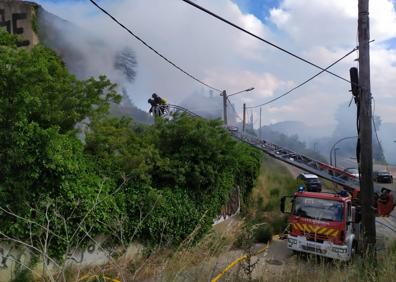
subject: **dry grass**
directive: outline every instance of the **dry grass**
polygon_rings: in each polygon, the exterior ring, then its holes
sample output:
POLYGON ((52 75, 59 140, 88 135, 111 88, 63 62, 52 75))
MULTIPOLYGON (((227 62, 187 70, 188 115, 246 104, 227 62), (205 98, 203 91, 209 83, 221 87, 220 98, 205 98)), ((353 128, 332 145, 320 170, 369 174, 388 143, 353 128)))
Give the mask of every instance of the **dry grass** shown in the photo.
MULTIPOLYGON (((158 247, 137 258, 132 258, 128 261, 121 257, 113 263, 102 266, 88 267, 79 270, 76 266, 68 269, 67 281, 76 281, 80 278, 86 275, 102 275, 108 277, 120 279, 122 281, 207 281, 224 267, 229 262, 226 261, 219 264, 219 255, 226 254, 232 250, 234 234, 240 227, 239 219, 235 221, 231 229, 227 227, 223 227, 221 232, 212 231, 197 243, 193 243, 193 240, 185 242, 176 249, 158 247)), ((93 277, 95 279, 85 281, 101 281, 93 277)), ((230 222, 223 222, 226 225, 230 222)))
POLYGON ((251 195, 249 203, 247 207, 248 212, 254 215, 254 214, 266 211, 278 210, 279 204, 278 206, 280 196, 289 195, 296 190, 297 183, 288 169, 280 163, 273 160, 268 157, 264 156, 261 167, 261 171, 251 195))
POLYGON ((268 157, 264 156, 261 167, 261 171, 254 188, 251 194, 245 209, 246 220, 254 224, 266 223, 270 225, 274 235, 283 231, 286 225, 286 218, 279 210, 281 196, 291 195, 296 190, 297 182, 287 167, 280 163, 268 157))
MULTIPOLYGON (((393 246, 389 246, 386 250, 378 253, 378 261, 376 266, 368 265, 362 258, 356 257, 353 262, 347 263, 329 260, 322 260, 309 257, 298 258, 297 256, 293 257, 293 263, 290 263, 289 269, 270 281, 281 281, 298 282, 313 281, 336 282, 358 281, 365 282, 387 282, 396 281, 396 243, 394 241, 393 246)), ((257 281, 269 281, 266 277, 262 277, 257 281)))

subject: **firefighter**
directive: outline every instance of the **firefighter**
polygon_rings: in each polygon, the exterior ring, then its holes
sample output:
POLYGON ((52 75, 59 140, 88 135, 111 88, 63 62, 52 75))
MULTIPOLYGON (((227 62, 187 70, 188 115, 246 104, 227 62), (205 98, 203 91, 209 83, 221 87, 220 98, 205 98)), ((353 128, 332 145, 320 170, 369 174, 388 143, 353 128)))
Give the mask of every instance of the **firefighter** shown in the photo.
POLYGON ((149 113, 155 113, 155 110, 157 106, 154 100, 155 99, 148 99, 148 102, 150 105, 151 106, 149 110, 149 113))
POLYGON ((154 94, 153 92, 152 97, 157 105, 166 105, 167 103, 167 101, 159 96, 155 93, 154 94))
POLYGON ((154 110, 156 110, 156 114, 159 116, 162 116, 164 114, 165 108, 167 104, 167 101, 159 96, 155 93, 153 93, 152 96, 155 106, 156 105, 154 110))

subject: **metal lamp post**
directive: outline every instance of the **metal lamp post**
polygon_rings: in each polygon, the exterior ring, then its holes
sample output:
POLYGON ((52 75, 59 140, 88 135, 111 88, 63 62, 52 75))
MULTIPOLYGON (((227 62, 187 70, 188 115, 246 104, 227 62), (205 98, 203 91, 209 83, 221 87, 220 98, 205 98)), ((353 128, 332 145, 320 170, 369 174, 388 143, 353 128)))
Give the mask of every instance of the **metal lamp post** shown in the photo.
POLYGON ((333 161, 332 154, 333 156, 333 151, 336 145, 345 140, 352 139, 354 139, 358 137, 359 136, 352 136, 348 137, 345 137, 338 140, 332 145, 329 156, 330 164, 331 165, 333 165, 332 159, 333 161))
POLYGON ((224 123, 227 127, 228 122, 227 111, 227 99, 232 96, 246 92, 249 92, 255 89, 256 88, 252 87, 229 95, 228 96, 226 90, 222 90, 224 91, 219 95, 223 96, 223 115, 224 123))
POLYGON ((334 166, 337 167, 337 151, 341 148, 336 147, 335 149, 334 147, 334 166))

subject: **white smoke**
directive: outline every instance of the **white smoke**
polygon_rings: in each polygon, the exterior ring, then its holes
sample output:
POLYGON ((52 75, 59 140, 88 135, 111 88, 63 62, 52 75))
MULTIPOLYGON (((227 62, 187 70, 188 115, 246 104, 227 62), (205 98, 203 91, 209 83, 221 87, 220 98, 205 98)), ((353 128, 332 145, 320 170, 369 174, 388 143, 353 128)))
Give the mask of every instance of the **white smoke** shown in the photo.
MULTIPOLYGON (((255 86, 256 91, 231 98, 238 112, 242 116, 242 103, 256 105, 284 92, 314 74, 317 70, 246 35, 239 32, 178 0, 105 0, 98 3, 170 59, 202 80, 231 93, 255 86)), ((261 36, 305 57, 322 66, 327 66, 356 46, 357 10, 357 1, 281 0, 271 12, 269 18, 261 20, 249 13, 244 13, 232 0, 200 0, 200 4, 261 36)), ((108 69, 111 65, 108 52, 113 53, 125 47, 134 50, 138 61, 137 74, 134 84, 126 83, 126 87, 133 102, 143 109, 147 109, 147 99, 154 91, 174 104, 185 103, 190 95, 199 95, 201 86, 165 62, 129 35, 88 1, 64 1, 55 3, 47 0, 39 0, 44 8, 76 25, 75 31, 66 31, 61 35, 68 38, 67 44, 73 44, 82 49, 85 58, 91 62, 89 67, 93 74, 106 73, 112 78, 118 73, 108 69), (78 36, 80 28, 107 46, 101 50, 83 42, 86 38, 78 36)), ((290 95, 263 109, 263 124, 284 121, 303 121, 309 126, 319 126, 327 129, 329 137, 338 122, 334 119, 338 105, 348 103, 350 99, 350 85, 324 73, 312 82, 290 95)), ((396 53, 389 40, 395 36, 396 13, 391 0, 371 1, 372 38, 376 40, 372 45, 372 91, 376 99, 376 114, 380 115, 385 123, 396 123, 396 101, 393 92, 395 82, 392 78, 396 72, 396 53)), ((357 53, 331 69, 348 79, 350 66, 356 66, 357 53)), ((201 108, 210 107, 204 103, 201 108)), ((253 115, 258 116, 258 108, 253 115)), ((218 105, 221 109, 221 98, 218 105)))

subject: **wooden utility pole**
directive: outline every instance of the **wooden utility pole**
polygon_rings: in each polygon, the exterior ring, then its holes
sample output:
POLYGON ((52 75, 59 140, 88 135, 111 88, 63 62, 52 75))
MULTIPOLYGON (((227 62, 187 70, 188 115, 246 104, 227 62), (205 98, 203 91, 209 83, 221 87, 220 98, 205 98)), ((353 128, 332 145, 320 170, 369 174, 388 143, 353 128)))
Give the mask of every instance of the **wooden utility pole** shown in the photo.
POLYGON ((228 123, 227 114, 227 95, 226 90, 222 90, 224 91, 220 94, 223 96, 223 115, 224 125, 226 125, 226 127, 228 123))
POLYGON ((259 137, 261 141, 262 135, 261 129, 262 125, 262 109, 260 106, 260 113, 259 128, 259 137))
POLYGON ((243 107, 243 124, 242 131, 245 132, 246 120, 246 105, 244 102, 243 107))
POLYGON ((360 146, 360 171, 361 175, 360 180, 362 215, 363 246, 363 252, 371 257, 375 257, 376 230, 375 221, 374 197, 372 173, 373 172, 372 149, 372 115, 370 81, 370 66, 369 43, 370 38, 369 25, 369 0, 359 0, 358 5, 359 15, 358 16, 359 59, 359 86, 360 90, 359 97, 359 107, 358 111, 360 128, 359 132, 360 146))

